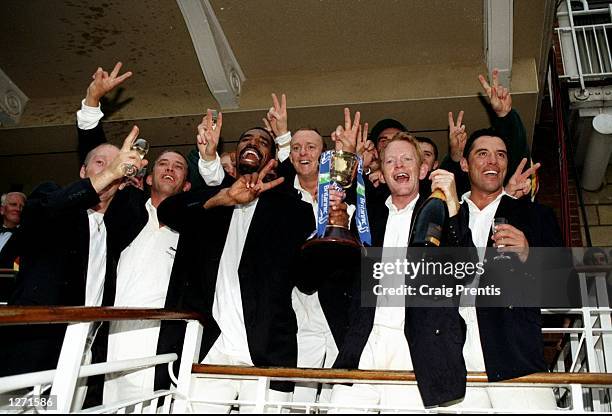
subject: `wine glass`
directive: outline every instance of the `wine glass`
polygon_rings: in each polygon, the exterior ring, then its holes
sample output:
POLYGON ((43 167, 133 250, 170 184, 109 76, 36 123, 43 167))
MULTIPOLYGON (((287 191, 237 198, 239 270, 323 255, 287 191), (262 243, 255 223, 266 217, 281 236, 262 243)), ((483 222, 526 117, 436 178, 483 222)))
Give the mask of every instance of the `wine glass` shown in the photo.
MULTIPOLYGON (((502 217, 498 217, 496 218, 495 218, 492 224, 492 231, 494 235, 497 231, 497 226, 505 224, 509 224, 506 218, 502 217)), ((509 260, 510 258, 509 256, 503 253, 500 253, 494 257, 494 260, 509 260)), ((502 244, 501 244, 497 244, 496 247, 498 248, 502 248, 506 246, 502 244)))
POLYGON ((211 127, 213 131, 216 129, 217 125, 218 111, 215 109, 210 109, 212 117, 212 123, 211 127))
MULTIPOLYGON (((130 150, 137 152, 141 159, 144 159, 148 152, 150 147, 148 142, 143 138, 137 138, 131 146, 130 150)), ((124 164, 123 166, 124 176, 129 177, 134 177, 138 173, 138 169, 134 165, 130 164, 124 164)))

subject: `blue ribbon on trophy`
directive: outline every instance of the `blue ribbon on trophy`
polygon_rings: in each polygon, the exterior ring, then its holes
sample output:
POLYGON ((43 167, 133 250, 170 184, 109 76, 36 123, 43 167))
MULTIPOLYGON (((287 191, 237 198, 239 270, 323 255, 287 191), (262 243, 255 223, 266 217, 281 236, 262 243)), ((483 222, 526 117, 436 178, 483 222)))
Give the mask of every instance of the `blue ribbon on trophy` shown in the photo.
POLYGON ((361 242, 363 244, 371 245, 371 236, 366 206, 365 187, 363 176, 363 163, 362 158, 352 153, 346 152, 327 151, 322 153, 319 166, 317 236, 319 238, 326 236, 326 231, 328 227, 329 215, 329 192, 331 187, 338 190, 342 191, 343 187, 349 187, 356 172, 357 180, 357 199, 356 222, 361 242), (340 184, 332 179, 342 176, 343 182, 340 184))
POLYGON ((356 223, 361 242, 371 247, 371 236, 369 222, 366 205, 365 189, 365 185, 363 177, 363 160, 361 156, 359 156, 359 161, 357 173, 357 191, 356 189, 357 198, 356 223))
POLYGON ((330 165, 333 152, 331 151, 326 151, 321 154, 319 167, 318 188, 318 208, 317 235, 320 239, 324 236, 329 218, 329 189, 331 185, 330 165))

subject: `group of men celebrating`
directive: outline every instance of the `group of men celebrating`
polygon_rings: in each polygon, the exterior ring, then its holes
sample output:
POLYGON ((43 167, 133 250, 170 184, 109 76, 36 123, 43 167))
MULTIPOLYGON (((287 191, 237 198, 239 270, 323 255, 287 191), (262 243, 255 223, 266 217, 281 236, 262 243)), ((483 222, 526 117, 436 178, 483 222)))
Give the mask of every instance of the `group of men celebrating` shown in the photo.
MULTIPOLYGON (((305 260, 300 249, 317 226, 319 157, 327 146, 318 130, 308 127, 289 133, 286 97, 273 95, 273 104, 264 120, 265 126, 248 129, 239 137, 234 159, 217 154, 224 117, 208 111, 197 128, 197 151, 187 157, 173 150, 164 151, 155 161, 144 181, 125 177, 126 164, 141 170, 147 163, 131 147, 139 132, 135 126, 119 148, 106 142, 101 123, 100 99, 131 76, 118 63, 110 74, 98 67, 77 115, 80 151, 83 159, 79 181, 62 188, 52 183, 42 184, 28 197, 19 231, 21 264, 12 305, 69 305, 166 308, 192 310, 213 318, 205 325, 200 359, 207 364, 273 367, 315 367, 415 371, 418 386, 351 385, 321 386, 273 381, 268 398, 284 402, 327 401, 341 409, 387 407, 419 408, 445 406, 512 409, 520 392, 522 409, 556 409, 552 389, 466 388, 466 371, 485 371, 492 382, 546 370, 538 309, 458 307, 450 308, 362 307, 359 264, 326 275, 305 260)), ((331 135, 335 148, 358 153, 363 158, 372 246, 389 248, 407 247, 414 214, 434 188, 444 192, 450 218, 444 237, 445 244, 460 247, 504 246, 527 257, 530 247, 561 245, 551 211, 530 202, 531 178, 540 165, 524 170, 529 153, 525 132, 507 89, 499 85, 494 70, 491 86, 484 78, 480 79, 496 118, 493 127, 467 135, 460 112, 456 123, 449 112, 449 155, 439 164, 437 147, 429 138, 414 138, 400 122, 389 119, 378 122, 368 134, 368 124, 360 125, 360 114, 345 109, 344 122, 331 135), (491 234, 492 219, 501 216, 508 220, 491 234)), ((84 362, 127 359, 180 351, 185 326, 177 323, 117 322, 94 331, 84 362)), ((54 368, 61 345, 61 327, 14 331, 6 355, 5 374, 54 368)), ((104 403, 133 398, 171 384, 166 368, 106 375, 102 397, 104 403)), ((254 381, 197 379, 192 388, 195 412, 229 412, 229 406, 203 404, 207 401, 253 400, 257 387, 254 381)), ((341 192, 332 192, 330 224, 350 227, 355 208, 341 192)), ((84 396, 75 401, 77 408, 83 404, 84 396)))

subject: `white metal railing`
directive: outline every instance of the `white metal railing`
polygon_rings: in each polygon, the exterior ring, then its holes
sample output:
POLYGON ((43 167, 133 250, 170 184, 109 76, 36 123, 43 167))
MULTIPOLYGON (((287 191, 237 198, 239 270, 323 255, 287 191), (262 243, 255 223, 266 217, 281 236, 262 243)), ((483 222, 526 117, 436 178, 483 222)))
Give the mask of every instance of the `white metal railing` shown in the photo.
POLYGON ((583 2, 585 10, 579 11, 572 10, 571 0, 563 0, 559 6, 557 14, 559 26, 556 30, 559 41, 564 74, 559 77, 575 81, 580 81, 581 91, 586 91, 585 81, 612 77, 612 51, 611 47, 612 37, 612 6, 605 9, 588 9, 588 2, 583 2), (574 19, 585 16, 600 16, 605 15, 609 17, 611 21, 605 23, 577 25, 574 19))
MULTIPOLYGON (((81 410, 74 405, 77 380, 90 376, 121 371, 134 371, 165 363, 172 364, 177 358, 174 353, 131 360, 84 365, 82 361, 86 338, 93 321, 112 319, 94 319, 83 312, 93 308, 77 308, 83 322, 63 321, 72 323, 68 326, 57 369, 49 371, 0 378, 0 394, 25 388, 33 389, 32 393, 39 394, 51 385, 51 394, 57 396, 57 410, 38 408, 28 410, 37 412, 79 411, 83 413, 147 413, 151 412, 178 413, 189 411, 199 403, 239 407, 250 406, 256 411, 322 412, 347 410, 349 406, 340 406, 315 401, 300 403, 271 400, 268 395, 270 382, 277 380, 334 384, 355 383, 394 385, 415 385, 414 379, 393 378, 392 372, 379 372, 375 378, 348 378, 328 373, 280 371, 276 373, 267 372, 262 369, 241 369, 237 372, 225 372, 218 370, 194 371, 193 364, 198 364, 203 328, 198 320, 188 319, 178 379, 170 372, 176 386, 167 390, 152 392, 127 401, 81 410), (224 378, 253 381, 257 386, 257 396, 252 400, 204 401, 191 394, 193 383, 200 378, 224 378)), ((612 373, 612 323, 607 291, 606 272, 588 273, 579 273, 582 298, 586 307, 571 309, 545 309, 544 314, 576 317, 570 327, 544 328, 543 333, 560 333, 569 338, 559 355, 554 372, 588 375, 594 373, 612 373)), ((484 387, 488 386, 507 387, 528 386, 532 388, 554 388, 561 411, 571 410, 575 412, 590 411, 611 412, 612 383, 605 383, 564 378, 554 378, 555 382, 528 379, 499 383, 487 383, 486 375, 470 375, 468 386, 484 387)), ((350 409, 368 411, 416 411, 432 413, 464 413, 470 411, 483 411, 488 413, 519 412, 524 409, 487 409, 449 408, 421 409, 413 407, 357 406, 351 404, 350 409)), ((161 318, 153 313, 150 319, 161 318)), ((118 315, 111 320, 121 320, 118 315)))
POLYGON ((88 351, 87 341, 92 325, 98 321, 169 319, 182 319, 201 327, 201 323, 193 315, 154 309, 84 308, 27 308, 23 314, 19 308, 0 308, 0 325, 27 323, 39 324, 44 322, 59 323, 69 322, 56 369, 4 377, 0 377, 0 394, 6 397, 11 397, 13 403, 33 403, 22 399, 44 394, 53 399, 50 406, 26 405, 17 410, 14 404, 0 409, 0 413, 7 412, 61 413, 77 412, 88 413, 154 413, 158 411, 170 413, 176 393, 175 389, 146 392, 140 397, 87 409, 81 409, 85 394, 78 382, 88 377, 119 372, 128 373, 154 367, 161 364, 167 364, 171 377, 176 380, 172 372, 172 365, 178 358, 176 354, 163 354, 150 357, 93 364, 88 364, 84 358, 88 351), (33 317, 31 322, 23 321, 29 315, 33 317), (36 317, 38 311, 46 315, 42 317, 36 317))

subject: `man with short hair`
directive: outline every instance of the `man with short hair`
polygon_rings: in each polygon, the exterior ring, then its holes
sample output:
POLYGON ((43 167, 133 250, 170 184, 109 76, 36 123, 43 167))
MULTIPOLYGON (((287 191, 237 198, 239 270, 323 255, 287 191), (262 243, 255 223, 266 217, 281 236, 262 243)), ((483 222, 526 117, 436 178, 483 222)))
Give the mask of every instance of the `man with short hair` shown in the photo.
MULTIPOLYGON (((180 288, 172 287, 181 284, 170 279, 179 237, 178 232, 166 226, 158 218, 157 209, 166 198, 189 190, 187 161, 181 153, 169 150, 163 152, 156 160, 146 182, 150 187, 150 198, 141 190, 134 187, 127 187, 118 193, 107 214, 110 230, 121 236, 109 243, 109 249, 115 262, 117 278, 105 286, 105 304, 122 307, 174 308, 180 298, 180 288)), ((112 361, 139 358, 168 352, 178 352, 176 338, 159 336, 162 326, 168 326, 156 321, 141 322, 135 321, 117 321, 110 324, 107 361, 112 361)), ((156 371, 152 368, 125 374, 121 373, 107 375, 104 390, 104 404, 132 398, 148 393, 153 393, 155 383, 161 388, 168 387, 167 369, 156 371)))
MULTIPOLYGON (((109 144, 99 145, 90 151, 80 171, 80 180, 63 188, 50 182, 39 185, 29 197, 22 213, 20 231, 21 235, 20 268, 17 278, 15 291, 9 301, 11 305, 69 306, 100 306, 102 301, 102 290, 105 280, 107 256, 107 235, 104 215, 124 176, 123 165, 131 164, 139 168, 148 162, 129 149, 139 133, 135 126, 125 140, 121 149, 109 144)), ((0 368, 2 375, 44 370, 55 368, 61 347, 65 326, 61 325, 40 326, 33 332, 28 328, 17 328, 12 351, 7 354, 0 354, 6 361, 0 368)))
MULTIPOLYGON (((469 175, 471 190, 463 195, 459 216, 458 236, 462 246, 477 248, 480 261, 485 263, 485 272, 477 278, 487 282, 487 273, 495 273, 496 267, 504 267, 500 262, 485 258, 484 247, 504 247, 517 254, 517 261, 525 263, 530 255, 529 248, 562 246, 559 228, 551 210, 524 199, 515 199, 506 193, 503 186, 509 168, 508 139, 496 129, 484 129, 475 132, 466 140, 460 167, 469 175), (497 225, 492 235, 492 226, 494 218, 505 218, 507 224, 497 225)), ((539 308, 505 307, 461 307, 460 312, 467 325, 467 335, 463 353, 468 371, 486 372, 490 382, 510 379, 537 372, 547 372, 547 367, 543 355, 543 343, 540 312, 539 308)), ((459 406, 470 407, 509 409, 517 407, 516 397, 522 398, 519 407, 534 410, 556 410, 556 402, 552 389, 510 388, 469 388, 463 402, 459 406)), ((520 273, 513 273, 516 278, 520 278, 520 273)))
POLYGON ((18 228, 20 224, 22 211, 26 201, 26 195, 20 192, 10 192, 1 196, 0 201, 0 214, 3 220, 2 228, 0 226, 0 268, 13 269, 16 261, 19 255, 19 243, 18 228))
MULTIPOLYGON (((150 174, 146 176, 146 183, 150 188, 150 196, 139 186, 131 186, 133 178, 126 178, 106 212, 105 221, 109 231, 107 275, 103 290, 103 304, 109 306, 175 308, 182 296, 181 284, 170 279, 179 234, 158 221, 157 208, 166 197, 190 190, 188 163, 182 153, 172 150, 165 150, 156 159, 150 174)), ((178 352, 180 340, 174 325, 168 322, 151 321, 144 324, 134 321, 121 321, 103 326, 98 337, 96 359, 107 361, 136 358, 169 352, 178 352), (160 332, 167 335, 158 336, 160 332)), ((94 144, 106 142, 106 138, 100 121, 103 116, 100 105, 102 98, 131 76, 131 71, 119 75, 122 65, 119 61, 109 75, 100 66, 93 76, 80 110, 77 114, 80 151, 94 144)), ((154 385, 158 388, 168 388, 170 383, 166 367, 139 371, 125 375, 121 373, 108 375, 104 387, 104 402, 113 402, 131 398, 153 391, 154 385)))
MULTIPOLYGON (((336 385, 333 390, 332 404, 346 406, 383 406, 421 408, 444 404, 462 398, 465 391, 465 379, 466 375, 461 349, 464 333, 462 322, 456 307, 407 307, 405 296, 395 299, 382 295, 374 298, 371 288, 354 287, 352 315, 349 329, 333 368, 373 370, 415 370, 419 388, 412 386, 390 386, 359 384, 351 386, 336 385), (362 303, 367 300, 377 307, 364 307, 362 303)), ((373 247, 383 247, 382 260, 392 262, 401 258, 398 248, 407 248, 415 213, 426 198, 421 195, 419 185, 429 172, 422 159, 417 141, 408 133, 397 133, 382 150, 381 157, 383 180, 389 187, 390 195, 384 202, 367 200, 373 247)), ((438 170, 430 174, 431 187, 441 189, 447 198, 450 218, 455 218, 459 208, 455 195, 453 175, 446 171, 438 170)), ((405 275, 392 276, 391 288, 399 288, 405 281, 405 275)), ((450 233, 444 236, 442 244, 458 245, 450 233)))
MULTIPOLYGON (((297 366, 296 318, 291 306, 291 292, 295 284, 309 293, 308 283, 299 264, 300 248, 314 228, 312 207, 293 196, 274 190, 262 194, 258 189, 275 186, 284 180, 280 178, 265 184, 262 180, 274 165, 275 143, 271 133, 261 128, 252 128, 241 134, 237 148, 237 179, 230 188, 225 188, 212 198, 204 192, 179 195, 168 198, 159 208, 160 219, 181 234, 173 273, 181 274, 187 288, 184 306, 214 318, 204 329, 201 358, 205 364, 293 367, 297 366), (251 191, 251 197, 240 201, 234 198, 236 186, 251 191)), ((256 382, 242 381, 196 379, 192 389, 192 398, 225 402, 232 399, 250 400, 255 397, 256 382)), ((198 130, 198 146, 202 155, 207 143, 217 142, 222 125, 222 116, 220 112, 214 129, 210 110, 198 130)), ((271 382, 270 398, 289 402, 293 386, 291 382, 271 382)), ((227 406, 194 404, 194 410, 198 412, 228 412, 227 406)))
POLYGON ((423 162, 427 165, 429 174, 435 170, 438 169, 439 165, 438 156, 438 149, 436 144, 430 138, 422 136, 416 136, 415 138, 419 144, 420 150, 423 157, 423 162))
POLYGON ((236 167, 235 152, 224 152, 220 157, 222 167, 229 176, 235 178, 236 174, 236 167))

